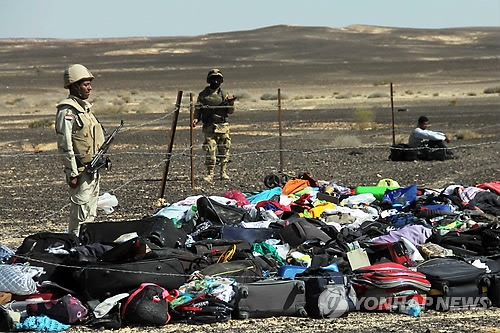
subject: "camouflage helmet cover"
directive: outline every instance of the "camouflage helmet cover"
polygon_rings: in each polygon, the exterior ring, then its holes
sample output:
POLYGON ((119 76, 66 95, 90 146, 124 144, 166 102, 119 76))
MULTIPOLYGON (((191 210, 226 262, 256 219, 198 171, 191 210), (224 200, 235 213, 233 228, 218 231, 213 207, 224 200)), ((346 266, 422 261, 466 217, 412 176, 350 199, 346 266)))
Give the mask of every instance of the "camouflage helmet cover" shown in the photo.
POLYGON ((67 88, 66 89, 72 84, 81 80, 85 79, 90 80, 94 79, 94 77, 90 71, 84 66, 80 64, 73 64, 68 67, 64 72, 64 88, 67 88))
POLYGON ((207 83, 211 83, 209 82, 210 77, 215 76, 220 76, 222 80, 221 83, 223 80, 223 76, 222 72, 218 69, 213 69, 209 71, 207 75, 207 83))

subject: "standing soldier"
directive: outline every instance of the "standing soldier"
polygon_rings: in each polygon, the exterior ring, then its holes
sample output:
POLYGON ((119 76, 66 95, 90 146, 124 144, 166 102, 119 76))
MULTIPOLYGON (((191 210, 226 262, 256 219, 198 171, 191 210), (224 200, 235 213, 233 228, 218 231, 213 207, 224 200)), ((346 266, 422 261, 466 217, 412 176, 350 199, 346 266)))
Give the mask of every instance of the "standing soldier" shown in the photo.
POLYGON ((206 164, 208 173, 204 180, 208 182, 213 182, 215 164, 219 163, 221 167, 220 176, 222 180, 226 180, 230 179, 227 173, 227 164, 229 160, 229 151, 231 143, 229 132, 228 114, 234 113, 234 106, 235 97, 227 95, 220 87, 223 81, 223 73, 218 69, 213 69, 208 72, 207 79, 208 86, 200 92, 198 97, 192 126, 195 127, 200 120, 203 122, 203 131, 205 138, 203 147, 206 152, 206 164))
POLYGON ((79 234, 80 223, 92 222, 96 215, 99 186, 99 172, 91 173, 86 172, 86 167, 104 142, 104 129, 91 110, 91 105, 88 101, 92 88, 91 81, 95 78, 85 66, 79 64, 75 64, 68 67, 64 72, 64 88, 69 90, 69 96, 57 104, 56 129, 58 149, 63 155, 64 170, 69 188, 71 206, 70 211, 68 233, 79 234))

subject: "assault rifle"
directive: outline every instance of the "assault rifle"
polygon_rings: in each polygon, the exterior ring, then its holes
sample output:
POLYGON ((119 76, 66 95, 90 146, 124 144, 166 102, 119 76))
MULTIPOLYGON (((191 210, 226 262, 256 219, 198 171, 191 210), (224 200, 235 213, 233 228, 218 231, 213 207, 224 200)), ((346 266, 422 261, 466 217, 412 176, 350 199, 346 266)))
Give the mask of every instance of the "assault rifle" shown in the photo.
POLYGON ((123 126, 124 123, 122 119, 119 125, 105 141, 89 164, 86 170, 88 173, 92 174, 98 171, 99 169, 104 168, 107 170, 111 170, 111 160, 107 157, 104 156, 111 145, 114 139, 123 126))

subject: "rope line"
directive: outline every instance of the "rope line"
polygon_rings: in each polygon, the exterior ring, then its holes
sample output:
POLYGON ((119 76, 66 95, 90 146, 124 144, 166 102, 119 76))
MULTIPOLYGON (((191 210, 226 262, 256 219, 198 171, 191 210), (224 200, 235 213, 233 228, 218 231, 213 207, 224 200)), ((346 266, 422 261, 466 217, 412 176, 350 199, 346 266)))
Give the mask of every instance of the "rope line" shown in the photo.
MULTIPOLYGON (((394 147, 391 145, 379 144, 381 145, 370 145, 341 147, 335 147, 331 146, 318 149, 308 150, 292 149, 290 148, 280 150, 285 152, 300 153, 308 154, 325 151, 357 149, 387 149, 389 148, 399 150, 418 150, 423 147, 409 148, 394 147)), ((169 154, 164 152, 136 151, 120 151, 122 152, 107 153, 108 156, 131 155, 161 155, 174 156, 178 155, 187 156, 191 155, 180 152, 174 152, 169 154)), ((43 157, 63 156, 63 153, 46 154, 29 152, 30 153, 22 153, 0 154, 0 158, 9 158, 36 157, 36 159, 43 157)), ((450 149, 474 148, 474 147, 497 144, 500 142, 496 141, 490 141, 488 142, 451 146, 446 149, 450 149)), ((280 152, 279 149, 268 149, 262 150, 248 151, 240 153, 231 153, 231 155, 245 155, 259 153, 271 153, 280 152)), ((256 141, 249 143, 242 143, 238 145, 250 145, 256 141)), ((201 148, 202 144, 192 146, 194 148, 201 148)), ((191 146, 186 146, 183 151, 191 149, 191 146)), ((201 155, 193 154, 193 156, 205 156, 201 155)), ((267 137, 264 141, 272 139, 267 137)), ((446 148, 432 148, 435 149, 444 149, 446 148)))

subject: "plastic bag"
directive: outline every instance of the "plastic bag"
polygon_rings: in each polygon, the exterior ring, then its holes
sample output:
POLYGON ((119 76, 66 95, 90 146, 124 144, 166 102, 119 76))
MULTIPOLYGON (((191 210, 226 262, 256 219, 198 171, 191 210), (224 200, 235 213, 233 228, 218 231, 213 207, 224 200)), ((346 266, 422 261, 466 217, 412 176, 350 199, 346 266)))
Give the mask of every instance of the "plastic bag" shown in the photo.
POLYGON ((104 210, 105 214, 111 214, 114 210, 113 206, 114 207, 118 205, 118 202, 117 197, 107 192, 103 194, 98 198, 97 208, 104 210))
POLYGON ((33 278, 43 273, 43 268, 30 266, 21 264, 0 264, 0 291, 7 292, 18 295, 30 295, 37 292, 36 283, 33 278))

